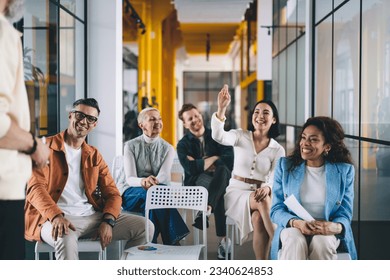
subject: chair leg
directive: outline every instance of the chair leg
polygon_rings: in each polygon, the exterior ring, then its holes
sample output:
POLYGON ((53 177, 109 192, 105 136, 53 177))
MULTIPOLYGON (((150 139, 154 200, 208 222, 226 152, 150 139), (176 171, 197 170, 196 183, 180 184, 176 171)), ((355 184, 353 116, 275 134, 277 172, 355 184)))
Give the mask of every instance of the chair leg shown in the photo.
MULTIPOLYGON (((237 227, 236 226, 235 224, 226 224, 226 230, 227 238, 232 237, 230 238, 231 242, 231 260, 234 260, 234 255, 235 243, 236 235, 238 235, 236 232, 237 227)), ((228 260, 228 253, 226 253, 225 256, 225 260, 228 260)))
MULTIPOLYGON (((231 260, 234 260, 234 256, 235 242, 236 229, 236 225, 234 225, 236 224, 232 225, 232 229, 231 234, 232 234, 231 245, 231 260)), ((227 256, 229 255, 227 254, 226 254, 227 256)))
POLYGON ((102 260, 107 260, 107 248, 104 248, 102 255, 102 260))

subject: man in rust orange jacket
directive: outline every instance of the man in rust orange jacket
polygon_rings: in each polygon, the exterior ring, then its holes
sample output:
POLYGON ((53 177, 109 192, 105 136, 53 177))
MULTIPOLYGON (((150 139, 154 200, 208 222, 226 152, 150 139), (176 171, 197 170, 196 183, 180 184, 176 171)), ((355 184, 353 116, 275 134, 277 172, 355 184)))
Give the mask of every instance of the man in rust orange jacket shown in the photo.
MULTIPOLYGON (((128 240, 126 247, 144 244, 146 240, 145 235, 144 217, 121 213, 121 197, 112 177, 108 167, 98 150, 85 142, 86 135, 96 127, 100 110, 96 99, 89 98, 78 100, 73 104, 73 108, 69 114, 69 124, 67 130, 46 139, 51 150, 48 166, 35 170, 28 184, 25 209, 25 239, 33 241, 44 241, 55 248, 56 259, 78 259, 77 243, 79 238, 99 238, 103 249, 113 240, 128 240)), ((150 221, 151 237, 153 234, 153 225, 150 221)))

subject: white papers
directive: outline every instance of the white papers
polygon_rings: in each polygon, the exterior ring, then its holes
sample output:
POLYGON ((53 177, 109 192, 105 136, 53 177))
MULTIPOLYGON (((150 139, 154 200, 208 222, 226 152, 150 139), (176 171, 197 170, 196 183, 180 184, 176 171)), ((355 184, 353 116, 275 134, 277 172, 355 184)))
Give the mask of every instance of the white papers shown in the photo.
POLYGON ((294 195, 292 193, 284 202, 284 204, 288 206, 294 213, 302 219, 309 222, 315 220, 307 211, 298 201, 294 195))

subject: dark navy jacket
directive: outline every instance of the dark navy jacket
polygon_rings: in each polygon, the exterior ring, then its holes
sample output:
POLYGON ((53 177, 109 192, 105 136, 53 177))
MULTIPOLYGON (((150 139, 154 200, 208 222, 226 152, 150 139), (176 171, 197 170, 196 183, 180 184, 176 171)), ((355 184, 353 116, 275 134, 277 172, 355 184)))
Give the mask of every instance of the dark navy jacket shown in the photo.
MULTIPOLYGON (((179 141, 177 147, 177 151, 180 162, 183 167, 185 171, 185 185, 194 185, 196 180, 200 174, 204 173, 204 160, 201 155, 200 144, 200 140, 188 131, 184 137, 179 141), (187 156, 190 156, 196 160, 193 161, 187 160, 187 156)), ((234 157, 233 148, 230 146, 226 146, 219 144, 211 138, 211 129, 206 128, 203 136, 205 143, 205 153, 207 157, 214 156, 218 156, 220 157, 215 163, 216 166, 221 165, 226 165, 230 171, 233 167, 234 157)))

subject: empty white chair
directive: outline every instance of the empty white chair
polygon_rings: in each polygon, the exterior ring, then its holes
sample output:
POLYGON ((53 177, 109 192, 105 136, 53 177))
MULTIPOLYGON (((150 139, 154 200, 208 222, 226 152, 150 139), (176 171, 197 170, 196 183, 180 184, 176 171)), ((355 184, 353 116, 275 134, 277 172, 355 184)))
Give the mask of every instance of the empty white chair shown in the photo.
MULTIPOLYGON (((78 247, 78 251, 81 252, 94 252, 98 253, 98 259, 101 260, 106 260, 106 249, 102 249, 101 245, 99 240, 81 239, 79 241, 78 247)), ((55 251, 53 247, 48 244, 44 242, 36 242, 35 247, 35 260, 39 260, 40 256, 39 257, 40 253, 48 253, 49 255, 49 259, 53 260, 53 255, 55 251)))
MULTIPOLYGON (((145 221, 149 220, 149 211, 153 209, 162 209, 167 208, 186 209, 200 211, 202 212, 203 224, 203 228, 206 228, 206 221, 208 194, 207 189, 200 186, 153 186, 148 189, 145 210, 145 221)), ((149 228, 145 222, 146 228, 145 226, 147 242, 144 246, 137 246, 125 250, 122 259, 148 260, 153 259, 187 259, 198 260, 203 249, 203 259, 207 259, 207 230, 204 230, 201 242, 199 240, 199 245, 195 240, 195 245, 186 245, 180 246, 166 245, 151 243, 149 237, 149 228)))

